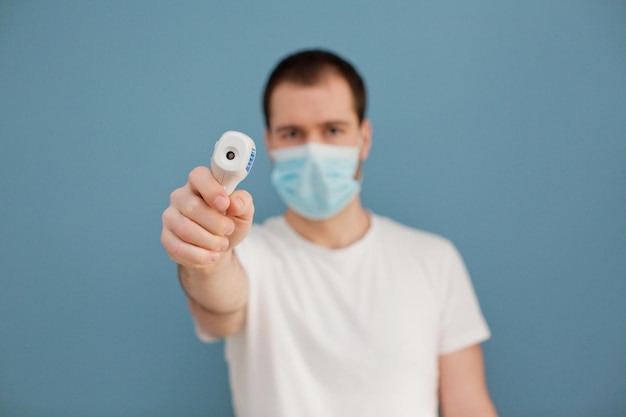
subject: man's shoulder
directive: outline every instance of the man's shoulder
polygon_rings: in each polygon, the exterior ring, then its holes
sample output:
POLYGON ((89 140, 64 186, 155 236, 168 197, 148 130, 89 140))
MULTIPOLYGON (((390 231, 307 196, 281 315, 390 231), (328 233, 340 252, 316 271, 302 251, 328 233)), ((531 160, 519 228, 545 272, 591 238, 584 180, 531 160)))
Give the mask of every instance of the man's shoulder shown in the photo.
POLYGON ((447 263, 452 257, 456 256, 457 250, 454 244, 447 238, 436 233, 402 223, 388 217, 378 215, 374 217, 374 223, 376 226, 376 239, 380 249, 396 257, 410 259, 415 262, 432 264, 447 263))

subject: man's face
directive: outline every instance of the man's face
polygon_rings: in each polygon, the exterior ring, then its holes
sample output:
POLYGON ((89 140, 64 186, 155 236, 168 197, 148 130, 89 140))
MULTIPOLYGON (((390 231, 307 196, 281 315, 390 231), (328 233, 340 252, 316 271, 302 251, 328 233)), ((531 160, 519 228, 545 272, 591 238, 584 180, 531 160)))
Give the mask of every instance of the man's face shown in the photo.
POLYGON ((371 141, 371 127, 369 121, 365 120, 360 124, 353 103, 353 98, 349 85, 342 77, 332 74, 325 77, 317 84, 310 86, 286 82, 279 83, 271 95, 270 104, 270 126, 266 131, 265 139, 267 151, 314 142, 335 145, 354 146, 361 145, 360 161, 366 160, 371 141))

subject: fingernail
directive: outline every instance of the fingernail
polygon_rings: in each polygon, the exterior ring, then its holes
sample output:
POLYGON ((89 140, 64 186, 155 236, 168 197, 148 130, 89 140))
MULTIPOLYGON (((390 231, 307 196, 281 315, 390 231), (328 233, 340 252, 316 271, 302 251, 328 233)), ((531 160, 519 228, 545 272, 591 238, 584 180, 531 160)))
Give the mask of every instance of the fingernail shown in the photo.
POLYGON ((227 250, 229 246, 229 240, 227 239, 223 239, 220 249, 222 252, 227 250))
POLYGON ((227 209, 228 205, 228 199, 222 195, 218 195, 214 200, 214 207, 218 210, 223 211, 227 209))

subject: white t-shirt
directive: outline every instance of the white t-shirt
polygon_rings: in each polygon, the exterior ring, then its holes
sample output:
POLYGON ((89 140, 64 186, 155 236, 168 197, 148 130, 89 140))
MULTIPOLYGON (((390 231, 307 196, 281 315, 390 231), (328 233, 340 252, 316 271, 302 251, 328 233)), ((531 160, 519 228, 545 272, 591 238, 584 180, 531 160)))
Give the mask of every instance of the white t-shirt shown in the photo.
POLYGON ((231 387, 235 409, 238 417, 305 417, 338 416, 437 417, 438 356, 484 341, 489 337, 489 330, 480 310, 471 282, 461 258, 450 242, 438 236, 410 228, 383 217, 372 214, 371 227, 362 239, 348 247, 336 250, 322 248, 304 239, 290 228, 283 217, 270 218, 262 225, 254 225, 247 239, 235 251, 249 277, 250 293, 245 328, 226 340, 226 357, 229 364, 231 387))

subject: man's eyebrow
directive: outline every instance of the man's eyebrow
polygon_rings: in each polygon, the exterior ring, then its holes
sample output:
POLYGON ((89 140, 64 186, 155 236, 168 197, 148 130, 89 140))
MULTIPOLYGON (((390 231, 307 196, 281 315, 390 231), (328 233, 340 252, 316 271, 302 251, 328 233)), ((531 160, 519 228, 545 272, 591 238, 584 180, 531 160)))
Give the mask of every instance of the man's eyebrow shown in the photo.
POLYGON ((351 124, 347 121, 343 120, 332 120, 319 124, 322 126, 331 126, 341 125, 343 126, 351 124))
POLYGON ((275 132, 279 132, 287 130, 298 130, 302 129, 298 126, 294 125, 286 125, 282 126, 279 126, 273 129, 275 132))
MULTIPOLYGON (((348 126, 351 122, 344 120, 330 120, 318 124, 318 126, 324 127, 333 126, 348 126)), ((302 130, 302 127, 295 125, 281 125, 283 126, 278 126, 273 129, 274 132, 279 133, 283 131, 302 130)))

